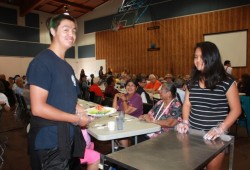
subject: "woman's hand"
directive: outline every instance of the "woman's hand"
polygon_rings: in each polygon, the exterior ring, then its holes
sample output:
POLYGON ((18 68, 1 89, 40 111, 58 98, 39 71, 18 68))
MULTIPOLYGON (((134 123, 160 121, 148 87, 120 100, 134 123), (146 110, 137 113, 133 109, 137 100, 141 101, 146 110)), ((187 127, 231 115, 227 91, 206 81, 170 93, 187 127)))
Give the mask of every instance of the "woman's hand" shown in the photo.
POLYGON ((183 120, 183 122, 178 123, 175 128, 179 133, 184 134, 182 133, 187 133, 189 129, 189 121, 187 120, 183 120))
POLYGON ((141 116, 143 116, 143 120, 145 120, 147 122, 154 122, 154 118, 151 116, 147 114, 143 115, 141 116))
POLYGON ((118 92, 118 97, 123 101, 127 100, 125 94, 119 93, 118 92))

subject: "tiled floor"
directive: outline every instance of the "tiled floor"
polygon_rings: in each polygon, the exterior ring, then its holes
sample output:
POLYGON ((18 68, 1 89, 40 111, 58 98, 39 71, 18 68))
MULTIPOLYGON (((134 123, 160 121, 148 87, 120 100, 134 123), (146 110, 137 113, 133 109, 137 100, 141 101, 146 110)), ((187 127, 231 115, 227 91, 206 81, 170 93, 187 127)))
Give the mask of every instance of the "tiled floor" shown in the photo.
MULTIPOLYGON (((4 160, 2 168, 0 170, 30 170, 29 159, 27 152, 27 141, 26 126, 22 123, 20 121, 16 120, 12 113, 6 113, 4 112, 1 117, 0 122, 0 138, 7 135, 8 140, 4 155, 4 160)), ((250 137, 247 137, 247 134, 245 128, 239 128, 238 133, 239 134, 235 142, 234 165, 234 170, 250 170, 250 137)), ((106 154, 110 152, 110 142, 99 142, 94 140, 96 149, 100 152, 106 154)), ((224 166, 222 170, 228 169, 228 155, 224 162, 224 166)), ((231 129, 234 130, 234 128, 231 129)))

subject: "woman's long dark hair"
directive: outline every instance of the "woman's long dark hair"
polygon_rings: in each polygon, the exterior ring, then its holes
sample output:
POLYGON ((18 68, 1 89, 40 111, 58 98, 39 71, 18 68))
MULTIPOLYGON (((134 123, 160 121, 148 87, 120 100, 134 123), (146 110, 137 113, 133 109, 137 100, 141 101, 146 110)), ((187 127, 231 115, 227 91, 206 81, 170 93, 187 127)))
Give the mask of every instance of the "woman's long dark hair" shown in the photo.
POLYGON ((197 81, 202 80, 204 79, 205 83, 205 87, 209 89, 214 89, 216 86, 218 84, 224 80, 226 80, 228 76, 221 61, 221 57, 219 51, 217 47, 214 43, 210 42, 199 42, 201 43, 197 43, 195 48, 194 49, 194 53, 197 48, 200 48, 202 52, 202 57, 204 64, 204 69, 202 72, 198 70, 197 69, 194 64, 192 71, 191 78, 188 84, 188 89, 192 88, 193 84, 197 81))

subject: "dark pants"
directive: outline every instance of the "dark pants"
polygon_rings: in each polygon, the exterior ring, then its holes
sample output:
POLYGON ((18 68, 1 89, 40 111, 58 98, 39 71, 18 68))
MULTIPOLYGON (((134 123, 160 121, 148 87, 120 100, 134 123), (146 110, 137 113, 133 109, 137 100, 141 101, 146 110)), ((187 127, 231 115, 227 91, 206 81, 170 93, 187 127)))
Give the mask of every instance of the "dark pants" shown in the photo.
POLYGON ((63 159, 60 157, 59 152, 57 148, 53 148, 51 149, 41 150, 31 151, 30 156, 30 158, 32 170, 81 170, 81 167, 79 158, 63 159))

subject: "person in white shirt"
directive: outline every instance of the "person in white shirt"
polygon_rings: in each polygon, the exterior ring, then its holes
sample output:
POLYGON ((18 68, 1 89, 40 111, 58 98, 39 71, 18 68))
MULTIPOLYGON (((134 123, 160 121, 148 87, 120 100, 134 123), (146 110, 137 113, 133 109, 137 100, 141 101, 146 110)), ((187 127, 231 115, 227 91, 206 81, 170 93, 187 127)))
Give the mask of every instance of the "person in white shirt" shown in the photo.
POLYGON ((0 111, 5 110, 5 111, 9 111, 10 110, 10 106, 8 100, 8 99, 4 93, 3 93, 5 89, 3 84, 0 80, 0 111))
POLYGON ((181 101, 179 102, 183 103, 184 102, 185 92, 183 89, 183 88, 185 84, 185 82, 183 78, 176 78, 174 82, 175 85, 177 89, 177 92, 179 96, 181 101))
POLYGON ((228 74, 232 75, 232 71, 231 62, 230 60, 226 60, 224 63, 224 67, 226 71, 228 74))

